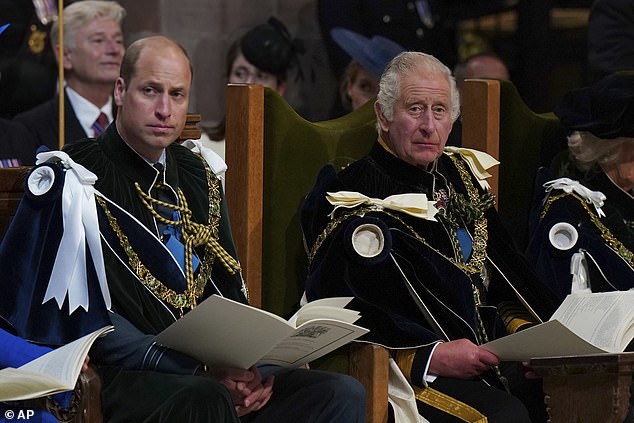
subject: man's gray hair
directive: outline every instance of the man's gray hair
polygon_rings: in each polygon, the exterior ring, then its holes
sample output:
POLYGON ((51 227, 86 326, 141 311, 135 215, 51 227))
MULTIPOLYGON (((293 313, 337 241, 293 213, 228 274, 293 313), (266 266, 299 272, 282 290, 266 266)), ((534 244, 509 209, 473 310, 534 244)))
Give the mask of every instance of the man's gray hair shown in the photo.
MULTIPOLYGON (((431 55, 419 52, 403 52, 398 55, 388 64, 381 77, 379 84, 379 92, 377 96, 377 102, 380 106, 382 113, 388 121, 392 121, 394 113, 394 105, 400 95, 400 81, 402 77, 418 70, 423 70, 428 76, 439 75, 446 77, 450 87, 451 100, 450 111, 452 122, 455 122, 460 114, 460 105, 459 94, 454 77, 453 77, 450 69, 435 57, 431 55)), ((380 132, 380 127, 377 121, 377 127, 380 132)))
POLYGON ((568 138, 568 144, 570 156, 575 166, 581 171, 588 171, 596 165, 600 165, 609 166, 618 161, 620 149, 620 146, 626 142, 634 142, 634 138, 601 139, 589 132, 583 131, 574 131, 568 138))
MULTIPOLYGON (((75 47, 75 34, 81 28, 89 24, 97 18, 106 18, 111 19, 120 24, 127 13, 124 8, 116 1, 104 0, 83 0, 71 4, 64 8, 63 14, 64 34, 64 48, 71 49, 75 47)), ((59 30, 59 24, 56 20, 52 26, 50 35, 53 48, 55 51, 58 44, 59 30)), ((64 53, 60 52, 60 59, 64 53)))

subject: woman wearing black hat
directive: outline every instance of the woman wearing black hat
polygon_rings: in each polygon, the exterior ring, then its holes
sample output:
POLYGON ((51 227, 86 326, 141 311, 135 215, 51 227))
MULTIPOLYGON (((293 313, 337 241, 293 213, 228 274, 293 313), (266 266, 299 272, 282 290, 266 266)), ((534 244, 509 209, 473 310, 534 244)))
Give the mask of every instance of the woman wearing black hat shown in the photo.
POLYGON ((634 72, 611 74, 591 87, 571 91, 562 99, 555 112, 563 124, 573 131, 568 138, 569 159, 564 161, 545 178, 547 171, 542 169, 538 181, 550 180, 545 183, 531 222, 532 238, 527 251, 528 258, 535 263, 537 271, 544 280, 551 283, 562 299, 572 291, 583 290, 596 292, 634 289, 634 72))
POLYGON ((228 51, 226 61, 228 83, 235 83, 258 84, 274 89, 282 96, 286 90, 286 82, 289 70, 298 64, 298 54, 305 52, 301 40, 293 39, 284 24, 272 16, 265 24, 255 26, 233 44, 228 51))
MULTIPOLYGON (((289 32, 283 23, 274 17, 270 17, 266 23, 255 26, 232 44, 227 52, 225 64, 227 82, 233 84, 258 84, 272 89, 282 96, 286 93, 287 86, 287 79, 290 70, 297 66, 300 76, 298 55, 304 53, 304 49, 302 41, 291 37, 289 32)), ((222 153, 224 153, 225 123, 224 118, 218 125, 208 130, 209 139, 222 144, 222 153)), ((211 147, 220 154, 218 146, 211 147)))

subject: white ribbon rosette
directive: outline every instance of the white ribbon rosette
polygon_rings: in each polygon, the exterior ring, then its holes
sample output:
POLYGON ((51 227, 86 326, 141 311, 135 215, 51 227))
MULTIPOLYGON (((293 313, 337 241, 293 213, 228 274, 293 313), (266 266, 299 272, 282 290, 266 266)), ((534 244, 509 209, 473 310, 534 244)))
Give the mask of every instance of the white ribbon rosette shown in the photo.
POLYGON ((499 164, 499 161, 487 153, 477 150, 457 147, 447 146, 444 150, 448 155, 459 154, 467 163, 471 171, 476 177, 481 187, 486 190, 490 190, 490 186, 486 179, 492 176, 487 170, 499 164))
MULTIPOLYGON (((54 298, 60 309, 67 295, 69 302, 69 314, 73 313, 79 306, 88 311, 89 306, 86 255, 86 243, 88 245, 106 308, 111 309, 111 299, 106 280, 106 275, 100 238, 94 184, 97 179, 96 175, 74 161, 63 151, 50 151, 37 154, 37 165, 58 159, 66 170, 62 198, 63 233, 45 295, 42 304, 54 298)), ((32 172, 27 183, 32 193, 40 195, 48 191, 53 183, 54 174, 48 167, 39 167, 32 172)))
POLYGON ((601 218, 606 216, 601 208, 604 204, 606 197, 601 191, 593 191, 587 188, 577 181, 566 178, 559 178, 545 183, 543 186, 549 194, 554 189, 562 190, 567 193, 571 193, 574 192, 584 199, 587 203, 593 205, 597 213, 601 218))

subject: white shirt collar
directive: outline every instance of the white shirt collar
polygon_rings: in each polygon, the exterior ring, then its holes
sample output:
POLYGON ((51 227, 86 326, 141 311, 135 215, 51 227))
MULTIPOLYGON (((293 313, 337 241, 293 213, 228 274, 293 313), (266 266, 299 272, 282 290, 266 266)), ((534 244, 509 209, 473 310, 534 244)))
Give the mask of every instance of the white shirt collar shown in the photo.
POLYGON ((76 116, 85 133, 90 137, 94 137, 95 135, 92 125, 99 116, 101 112, 105 113, 108 118, 109 123, 113 121, 112 104, 112 97, 109 97, 108 102, 101 108, 99 108, 88 100, 83 97, 70 87, 66 86, 66 93, 75 113, 76 116))

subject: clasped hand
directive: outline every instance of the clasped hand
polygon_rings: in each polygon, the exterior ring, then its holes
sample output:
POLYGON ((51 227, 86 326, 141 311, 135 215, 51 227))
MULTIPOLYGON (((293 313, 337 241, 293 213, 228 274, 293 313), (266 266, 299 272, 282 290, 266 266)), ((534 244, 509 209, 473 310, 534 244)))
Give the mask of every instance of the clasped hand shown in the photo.
POLYGON ((253 365, 249 370, 230 368, 216 368, 209 371, 210 375, 226 386, 231 395, 234 406, 238 415, 243 416, 249 413, 260 409, 267 404, 271 397, 274 377, 270 376, 267 380, 263 381, 259 370, 253 365))

